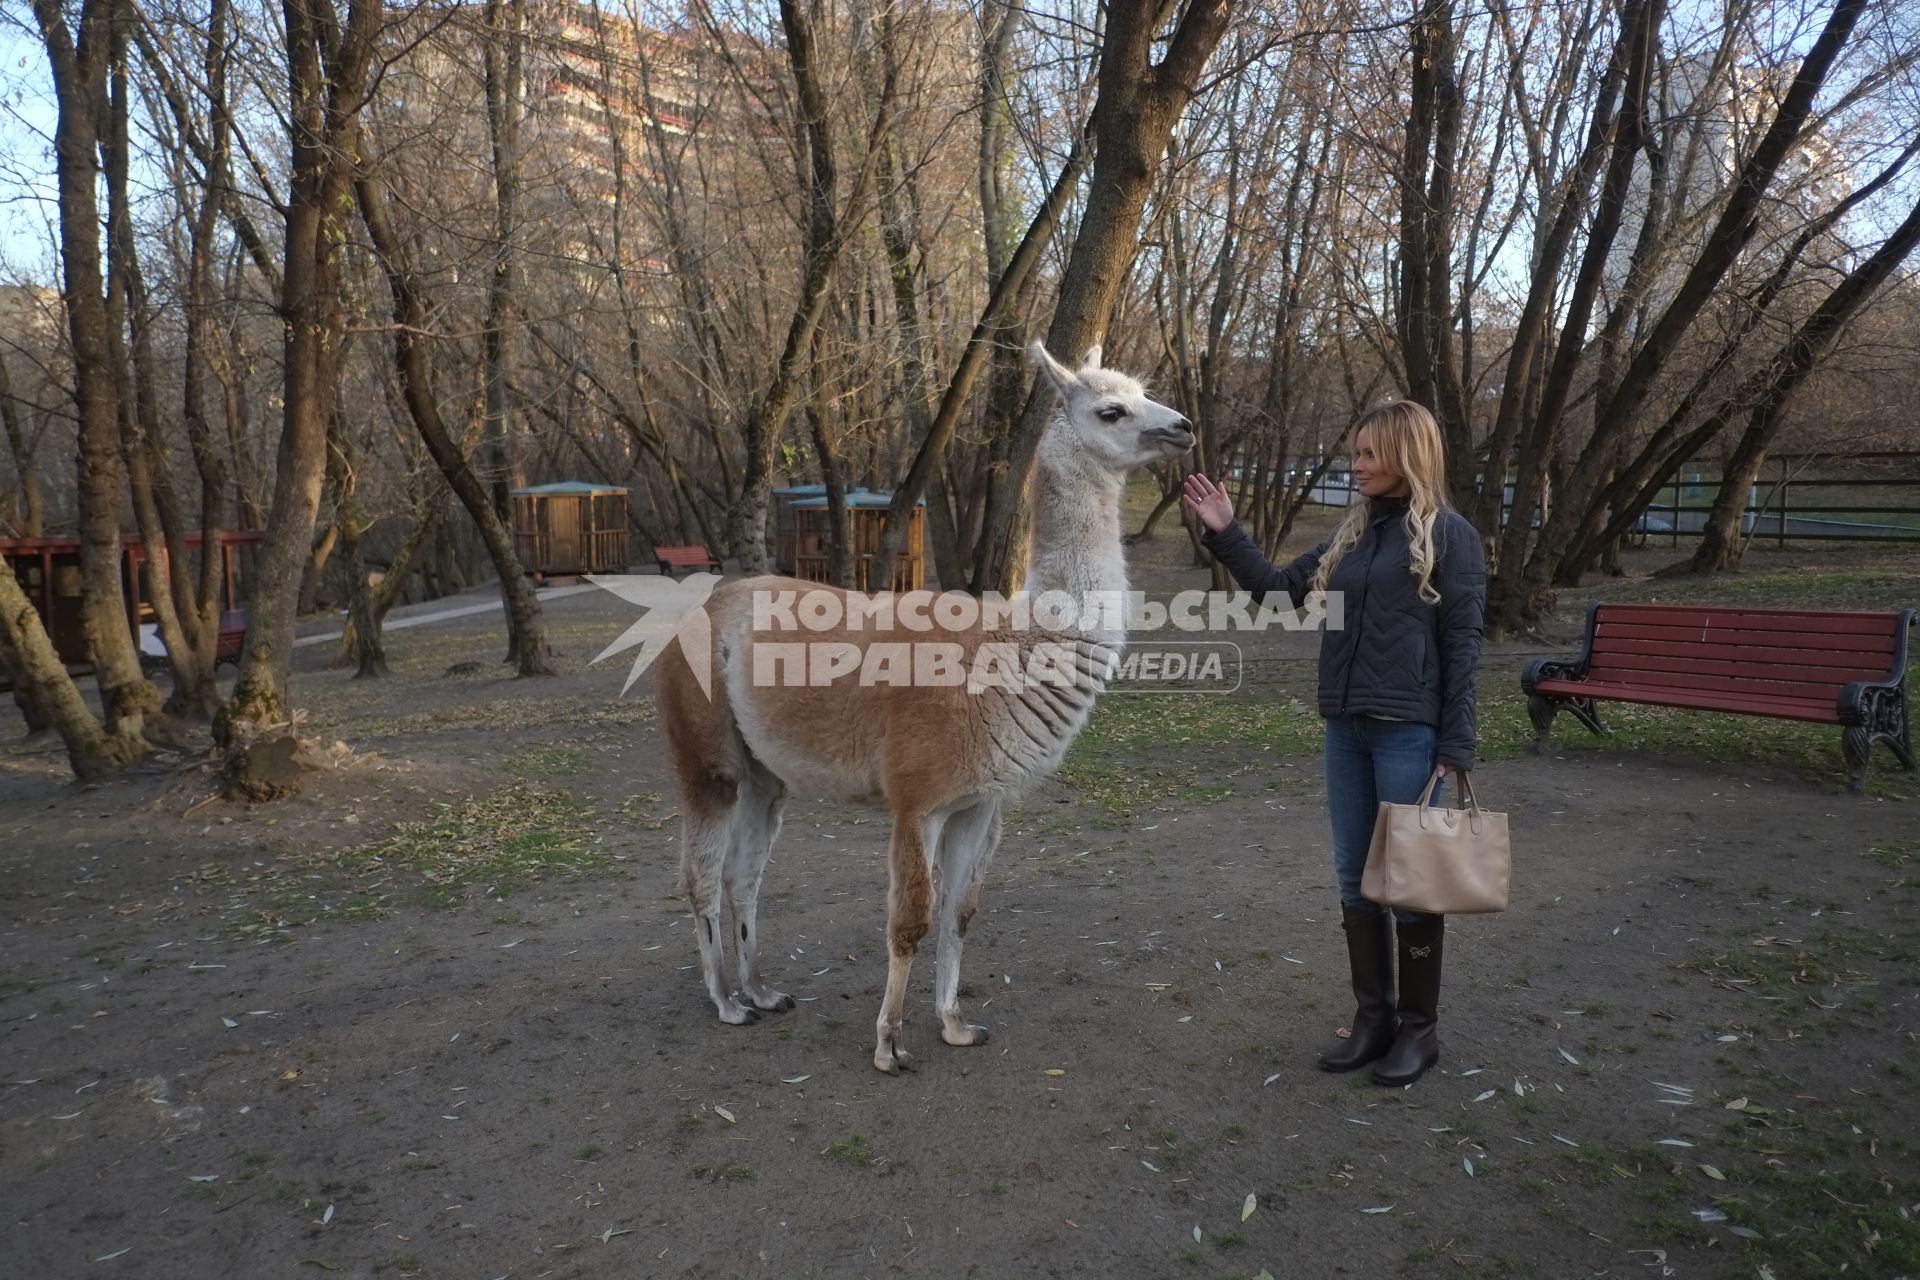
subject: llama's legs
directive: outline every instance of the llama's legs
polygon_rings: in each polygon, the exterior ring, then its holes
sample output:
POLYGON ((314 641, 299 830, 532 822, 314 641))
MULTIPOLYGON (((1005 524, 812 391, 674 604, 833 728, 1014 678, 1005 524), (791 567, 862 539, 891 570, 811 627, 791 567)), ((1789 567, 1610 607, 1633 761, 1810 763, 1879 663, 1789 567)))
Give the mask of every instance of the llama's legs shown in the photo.
POLYGON ((941 840, 937 861, 939 879, 936 978, 936 1008, 943 1022, 942 1035, 948 1045, 981 1045, 989 1039, 986 1027, 966 1023, 958 1005, 960 964, 964 938, 977 907, 981 878, 1001 836, 1000 801, 991 797, 950 817, 941 840))
POLYGON ((733 834, 722 878, 733 932, 732 943, 737 947, 739 991, 755 1009, 769 1011, 792 1009, 795 1001, 788 995, 765 986, 757 970, 757 902, 766 865, 779 830, 786 795, 784 785, 769 771, 756 765, 751 767, 740 788, 740 798, 733 811, 733 834))
POLYGON ((892 1075, 912 1063, 899 1046, 906 988, 914 956, 932 921, 932 888, 928 851, 939 846, 941 820, 896 813, 891 843, 887 933, 889 949, 889 965, 886 989, 876 1026, 875 1067, 892 1075))
POLYGON ((726 923, 723 919, 724 894, 722 877, 733 842, 734 811, 737 805, 729 786, 723 799, 717 786, 698 796, 683 793, 683 886, 693 912, 703 977, 722 1022, 737 1025, 753 1022, 757 1015, 734 999, 726 983, 726 923))

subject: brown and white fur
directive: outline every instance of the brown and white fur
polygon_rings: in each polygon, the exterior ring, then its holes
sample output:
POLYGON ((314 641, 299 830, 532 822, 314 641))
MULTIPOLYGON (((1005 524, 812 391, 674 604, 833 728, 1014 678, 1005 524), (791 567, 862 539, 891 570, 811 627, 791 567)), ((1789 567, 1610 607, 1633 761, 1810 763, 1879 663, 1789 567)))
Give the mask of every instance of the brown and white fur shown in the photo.
MULTIPOLYGON (((682 801, 684 887, 693 910, 705 984, 723 1022, 742 1025, 762 1012, 792 1008, 791 997, 768 986, 758 969, 757 903, 761 882, 788 793, 884 804, 892 813, 887 932, 891 964, 876 1027, 875 1067, 894 1074, 910 1062, 900 1043, 905 993, 912 960, 928 930, 937 929, 936 1006, 949 1045, 984 1044, 987 1029, 966 1023, 958 1005, 961 944, 977 908, 981 877, 1000 839, 1002 805, 1054 769, 1084 723, 1124 640, 1124 626, 1097 626, 1070 634, 973 628, 913 634, 847 628, 776 636, 754 633, 754 592, 835 590, 791 579, 756 577, 721 585, 707 601, 712 657, 709 699, 675 639, 656 667, 656 694, 682 801), (959 644, 970 658, 984 642, 1066 645, 1078 675, 1071 684, 1024 687, 861 685, 852 679, 801 687, 754 681, 754 644, 771 640, 838 641, 865 648, 876 641, 931 640, 959 644), (737 1000, 724 973, 729 948, 737 956, 737 1000)), ((1030 352, 1061 401, 1038 450, 1028 592, 1127 592, 1127 577, 1120 536, 1120 498, 1128 471, 1190 450, 1195 439, 1183 415, 1148 398, 1136 379, 1101 368, 1098 346, 1070 371, 1035 342, 1030 352)))

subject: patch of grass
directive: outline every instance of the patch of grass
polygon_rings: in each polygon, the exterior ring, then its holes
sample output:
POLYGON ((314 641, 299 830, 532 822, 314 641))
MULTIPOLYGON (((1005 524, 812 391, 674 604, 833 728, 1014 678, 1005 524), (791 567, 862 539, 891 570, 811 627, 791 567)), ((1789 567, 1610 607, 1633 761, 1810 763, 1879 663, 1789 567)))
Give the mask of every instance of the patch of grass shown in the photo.
MULTIPOLYGON (((1550 754, 1661 755, 1711 762, 1715 767, 1756 766, 1775 768, 1804 780, 1841 789, 1847 776, 1837 727, 1760 717, 1609 702, 1598 706, 1599 717, 1612 736, 1596 737, 1566 713, 1557 717, 1547 750, 1550 754)), ((1482 691, 1480 705, 1481 756, 1492 759, 1510 758, 1526 750, 1533 734, 1518 688, 1482 691)), ((1865 783, 1868 794, 1887 796, 1906 793, 1905 776, 1889 750, 1876 751, 1865 783)))
POLYGON ((1213 1246, 1218 1253, 1225 1253, 1245 1245, 1247 1241, 1244 1235, 1236 1231, 1232 1231, 1214 1236, 1212 1240, 1213 1246))
POLYGON ((332 849, 287 849, 270 864, 209 864, 186 878, 203 893, 221 895, 230 906, 227 933, 249 940, 286 940, 296 928, 322 921, 380 920, 399 907, 418 904, 450 909, 478 890, 496 899, 546 880, 601 872, 614 864, 611 855, 595 839, 602 820, 595 809, 566 790, 514 782, 489 793, 437 804, 433 817, 400 825, 393 835, 360 846, 332 849))
POLYGON ((1317 712, 1294 698, 1286 701, 1141 695, 1103 698, 1068 752, 1058 776, 1101 813, 1098 825, 1116 825, 1155 808, 1191 808, 1231 794, 1235 786, 1223 781, 1208 752, 1193 747, 1231 749, 1241 742, 1258 742, 1280 755, 1318 754, 1324 725, 1317 712))
POLYGON ((1759 1232, 1762 1238, 1749 1242, 1750 1253, 1775 1263, 1779 1273, 1818 1278, 1858 1275, 1898 1276, 1920 1272, 1920 1219, 1909 1208, 1920 1196, 1920 1180, 1884 1178, 1859 1169, 1817 1172, 1803 1177, 1776 1174, 1764 1180, 1752 1198, 1723 1198, 1716 1201, 1734 1223, 1759 1232))
POLYGON ((580 1162, 591 1162, 601 1156, 604 1152, 604 1148, 599 1143, 590 1143, 582 1148, 576 1155, 576 1160, 580 1162))
POLYGON ((466 889, 482 885, 501 895, 556 875, 581 874, 603 869, 611 860, 585 836, 591 809, 569 792, 516 784, 443 808, 436 818, 409 825, 387 840, 336 854, 333 865, 347 874, 386 873, 415 883, 431 905, 450 906, 462 898, 466 889))
POLYGON ((1878 865, 1890 870, 1898 871, 1907 869, 1920 861, 1920 848, 1905 846, 1876 846, 1868 851, 1866 856, 1878 865))
POLYGON ((509 767, 525 772, 560 777, 577 777, 591 772, 595 762, 592 753, 582 748, 548 743, 528 745, 509 759, 509 767))
POLYGON ((1715 953, 1695 956, 1694 967, 1701 972, 1753 994, 1790 997, 1794 1007, 1807 1007, 1800 997, 1818 998, 1823 1005, 1832 1005, 1842 990, 1873 985, 1874 979, 1866 968, 1876 960, 1900 960, 1907 957, 1881 952, 1871 934, 1855 925, 1839 928, 1827 924, 1811 939, 1786 939, 1765 935, 1747 938, 1715 953))
POLYGON ((854 1134, 831 1141, 820 1153, 825 1158, 854 1167, 864 1169, 871 1167, 876 1158, 862 1135, 854 1134))

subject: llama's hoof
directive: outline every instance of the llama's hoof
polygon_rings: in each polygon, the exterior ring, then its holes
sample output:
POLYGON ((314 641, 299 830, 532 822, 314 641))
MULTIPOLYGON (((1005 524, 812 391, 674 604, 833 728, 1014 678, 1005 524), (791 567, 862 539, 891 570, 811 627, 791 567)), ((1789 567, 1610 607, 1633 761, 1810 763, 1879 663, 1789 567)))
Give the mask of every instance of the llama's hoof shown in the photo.
POLYGON ((915 1069, 913 1059, 907 1053, 889 1045, 883 1045, 876 1049, 874 1057, 874 1064, 877 1069, 887 1074, 897 1076, 903 1071, 911 1071, 915 1069))
POLYGON ((758 1014, 754 1009, 744 1006, 732 999, 719 1007, 719 1017, 726 1024, 739 1026, 754 1024, 758 1019, 758 1014))
POLYGON ((790 994, 776 991, 770 991, 763 994, 750 996, 751 1003, 756 1009, 766 1012, 783 1012, 795 1008, 795 1000, 790 994))
POLYGON ((960 1024, 960 1028, 957 1032, 952 1025, 943 1026, 942 1033, 943 1040, 949 1045, 961 1047, 982 1045, 987 1043, 990 1038, 988 1028, 973 1024, 960 1024))

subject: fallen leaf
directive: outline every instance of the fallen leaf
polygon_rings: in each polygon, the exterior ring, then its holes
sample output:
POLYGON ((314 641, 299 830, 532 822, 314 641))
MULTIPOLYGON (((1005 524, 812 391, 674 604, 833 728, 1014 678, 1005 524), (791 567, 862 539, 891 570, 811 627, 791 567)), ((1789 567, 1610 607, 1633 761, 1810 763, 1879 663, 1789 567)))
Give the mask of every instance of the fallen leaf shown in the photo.
POLYGON ((329 1203, 324 1212, 321 1221, 322 1225, 330 1224, 335 1214, 335 1205, 329 1203))
POLYGON ((195 1175, 189 1175, 189 1181, 196 1183, 212 1183, 218 1180, 219 1175, 215 1174, 199 1174, 195 1175))
POLYGON ((1280 1078, 1280 1073, 1275 1073, 1265 1078, 1263 1082, 1263 1087, 1271 1085, 1280 1078))
POLYGON ((1555 1140, 1571 1147, 1577 1148, 1579 1144, 1573 1140, 1567 1138, 1557 1134, 1551 1135, 1555 1140))
POLYGON ((98 1262, 103 1262, 112 1260, 122 1256, 132 1251, 132 1247, 130 1246, 112 1253, 95 1258, 93 1261, 98 1262))
POLYGON ((1202 1231, 1199 1224, 1195 1224, 1192 1231, 1193 1238, 1197 1244, 1202 1240, 1202 1231))
POLYGON ((712 1109, 715 1114, 730 1124, 736 1124, 737 1120, 733 1113, 723 1107, 715 1105, 712 1109))
POLYGON ((1682 1148, 1692 1148, 1694 1144, 1683 1140, 1669 1138, 1665 1139, 1657 1140, 1656 1145, 1664 1145, 1682 1148))
POLYGON ((782 1083, 793 1084, 799 1084, 811 1078, 809 1073, 794 1077, 788 1078, 782 1078, 782 1083))
POLYGON ((1063 1077, 1066 1073, 1064 1069, 1056 1068, 1043 1069, 1043 1074, 1050 1077, 1063 1077))
POLYGON ((1483 1102, 1495 1096, 1498 1090, 1488 1090, 1474 1097, 1473 1102, 1483 1102))
POLYGON ((1257 1201, 1255 1193, 1249 1192, 1244 1202, 1241 1215, 1241 1221, 1244 1222, 1250 1218, 1257 1208, 1257 1201))
POLYGON ((1474 1167, 1470 1158, 1463 1158, 1463 1167, 1467 1175, 1471 1177, 1474 1176, 1474 1167))
POLYGON ((1560 1055, 1570 1064, 1577 1066, 1580 1065, 1578 1059, 1573 1056, 1569 1051, 1562 1047, 1559 1050, 1560 1055))
POLYGON ((1693 1216, 1703 1223, 1710 1223, 1723 1222, 1727 1220, 1725 1212, 1717 1208, 1708 1207, 1691 1210, 1693 1216))
POLYGON ((1383 1214, 1391 1211, 1396 1206, 1392 1205, 1387 1205, 1377 1207, 1365 1208, 1360 1211, 1364 1214, 1374 1215, 1383 1214))
POLYGON ((1714 1166, 1702 1163, 1698 1166, 1703 1173, 1710 1178, 1719 1181, 1725 1181, 1726 1179, 1724 1174, 1714 1166))
POLYGON ((1740 1225, 1735 1225, 1728 1228, 1731 1233, 1743 1239, 1756 1240, 1764 1239, 1763 1234, 1752 1228, 1740 1225))
POLYGON ((236 1020, 230 1017, 223 1016, 221 1020, 224 1026, 230 1029, 235 1029, 240 1025, 236 1020))

